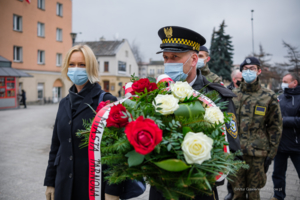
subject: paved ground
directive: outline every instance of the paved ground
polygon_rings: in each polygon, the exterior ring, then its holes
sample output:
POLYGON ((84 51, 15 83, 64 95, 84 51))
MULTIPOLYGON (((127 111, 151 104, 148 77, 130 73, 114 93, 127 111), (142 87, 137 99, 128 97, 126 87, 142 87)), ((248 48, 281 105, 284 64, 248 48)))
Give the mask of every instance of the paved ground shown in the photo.
MULTIPOLYGON (((0 111, 0 200, 45 200, 44 194, 45 190, 43 183, 44 176, 47 163, 54 121, 58 107, 58 105, 38 105, 34 106, 30 106, 26 109, 0 111)), ((287 173, 287 196, 286 200, 300 200, 300 185, 298 177, 294 167, 290 161, 287 173)), ((271 176, 273 169, 271 165, 268 175, 268 180, 266 185, 261 191, 262 200, 269 200, 273 194, 272 190, 273 186, 271 176)), ((220 200, 227 194, 226 186, 218 187, 220 200)), ((148 189, 143 195, 134 199, 139 200, 148 200, 148 189)))

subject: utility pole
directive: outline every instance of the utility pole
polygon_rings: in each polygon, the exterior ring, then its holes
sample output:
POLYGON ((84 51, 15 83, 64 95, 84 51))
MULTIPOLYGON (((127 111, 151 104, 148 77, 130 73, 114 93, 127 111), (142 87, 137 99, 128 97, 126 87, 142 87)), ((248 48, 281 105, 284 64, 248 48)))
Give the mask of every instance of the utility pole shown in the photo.
POLYGON ((251 16, 252 30, 252 46, 253 56, 254 54, 254 36, 253 23, 253 14, 254 10, 251 10, 251 16))

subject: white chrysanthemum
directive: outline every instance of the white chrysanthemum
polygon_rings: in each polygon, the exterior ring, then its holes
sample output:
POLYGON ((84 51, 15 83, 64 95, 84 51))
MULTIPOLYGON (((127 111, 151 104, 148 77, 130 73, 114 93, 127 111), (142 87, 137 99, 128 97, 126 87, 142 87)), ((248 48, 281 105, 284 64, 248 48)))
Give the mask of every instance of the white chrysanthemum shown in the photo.
POLYGON ((208 160, 212 157, 210 152, 212 148, 213 143, 213 139, 212 139, 206 135, 201 132, 198 133, 188 132, 184 138, 182 145, 182 149, 184 154, 185 159, 188 164, 194 164, 192 163, 201 164, 206 160, 208 160))
POLYGON ((155 98, 156 105, 161 103, 161 105, 159 105, 155 106, 153 102, 153 106, 154 105, 157 112, 161 113, 162 115, 166 115, 173 114, 179 107, 178 102, 180 101, 172 95, 164 95, 158 94, 155 98), (161 108, 161 110, 157 110, 157 108, 161 108))
POLYGON ((171 84, 171 90, 174 96, 180 100, 181 101, 183 101, 186 97, 189 98, 193 95, 193 91, 192 87, 186 82, 179 81, 175 82, 177 83, 171 84))
POLYGON ((220 107, 210 107, 205 109, 205 114, 204 119, 214 124, 215 123, 224 123, 224 116, 222 112, 219 108, 220 107))

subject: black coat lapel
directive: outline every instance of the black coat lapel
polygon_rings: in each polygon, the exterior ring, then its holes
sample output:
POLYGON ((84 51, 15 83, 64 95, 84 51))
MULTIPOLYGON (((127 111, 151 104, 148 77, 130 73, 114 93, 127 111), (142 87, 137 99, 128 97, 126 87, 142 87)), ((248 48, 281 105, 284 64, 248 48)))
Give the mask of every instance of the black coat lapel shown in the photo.
POLYGON ((66 101, 64 103, 64 107, 66 111, 69 118, 72 119, 72 114, 71 105, 69 99, 69 95, 66 96, 66 101))
POLYGON ((80 104, 76 111, 75 115, 72 117, 76 117, 79 113, 88 108, 90 109, 88 105, 92 106, 93 100, 94 97, 100 94, 101 90, 101 86, 100 85, 96 83, 95 85, 85 97, 80 104))

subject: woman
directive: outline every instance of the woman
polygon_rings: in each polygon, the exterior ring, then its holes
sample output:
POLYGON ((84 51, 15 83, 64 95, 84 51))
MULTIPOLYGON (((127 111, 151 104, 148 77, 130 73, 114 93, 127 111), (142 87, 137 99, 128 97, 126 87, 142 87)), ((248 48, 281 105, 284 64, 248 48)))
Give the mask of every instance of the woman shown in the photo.
MULTIPOLYGON (((75 134, 78 129, 84 129, 82 124, 83 120, 92 119, 95 115, 87 104, 92 106, 96 111, 100 94, 104 92, 99 84, 97 61, 93 52, 87 45, 78 45, 71 48, 68 52, 64 61, 61 74, 74 83, 69 90, 69 94, 61 100, 57 114, 52 139, 51 149, 49 155, 49 159, 44 182, 44 186, 47 186, 46 193, 47 200, 88 200, 88 175, 89 171, 88 158, 88 148, 79 149, 79 145, 82 139, 77 138, 75 134)), ((102 200, 105 194, 105 199, 118 199, 122 184, 118 185, 109 185, 104 182, 102 189, 102 200)), ((116 101, 117 98, 108 93, 104 95, 104 101, 116 101)), ((107 167, 104 165, 103 170, 107 167)))

